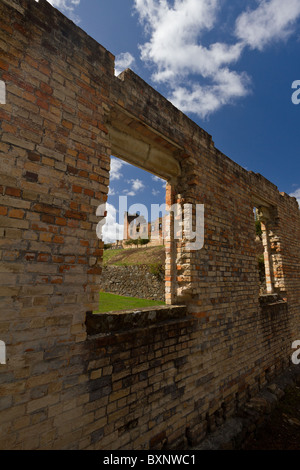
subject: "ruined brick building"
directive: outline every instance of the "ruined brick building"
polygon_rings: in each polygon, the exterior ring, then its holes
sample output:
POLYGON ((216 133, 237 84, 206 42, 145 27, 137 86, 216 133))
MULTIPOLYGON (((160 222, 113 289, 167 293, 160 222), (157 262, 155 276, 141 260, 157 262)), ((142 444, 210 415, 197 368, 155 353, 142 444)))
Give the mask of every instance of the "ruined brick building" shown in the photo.
POLYGON ((149 222, 145 218, 145 217, 138 214, 128 214, 128 212, 124 212, 124 229, 123 240, 126 241, 132 239, 132 240, 140 238, 149 240, 148 246, 163 245, 166 238, 167 238, 168 234, 167 226, 168 222, 168 218, 166 215, 149 222))
POLYGON ((231 416, 273 376, 280 373, 290 361, 292 341, 299 339, 300 301, 300 220, 297 200, 283 193, 261 175, 245 170, 216 149, 210 136, 129 69, 114 77, 114 56, 44 0, 0 0, 1 37, 0 79, 5 86, 6 103, 1 103, 1 179, 0 232, 1 236, 0 339, 6 346, 6 364, 0 364, 0 449, 140 449, 181 447, 185 438, 193 444, 201 439, 210 428, 231 416), (175 240, 172 232, 166 246, 166 307, 133 315, 92 315, 98 304, 99 280, 101 272, 102 242, 96 237, 97 207, 107 199, 111 154, 167 180, 167 203, 205 204, 205 245, 200 251, 188 251, 185 240, 175 240), (273 295, 260 300, 253 217, 253 207, 259 208, 262 223, 268 293, 273 295))

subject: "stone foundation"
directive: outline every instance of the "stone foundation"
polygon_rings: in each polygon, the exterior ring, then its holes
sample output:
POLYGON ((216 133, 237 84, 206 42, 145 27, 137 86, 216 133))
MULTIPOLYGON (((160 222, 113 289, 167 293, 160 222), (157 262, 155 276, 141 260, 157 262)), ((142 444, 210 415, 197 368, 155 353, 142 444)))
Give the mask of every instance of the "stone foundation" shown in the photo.
POLYGON ((113 293, 126 296, 163 301, 165 300, 165 283, 163 273, 159 272, 157 269, 142 265, 143 266, 107 266, 103 267, 100 285, 101 291, 113 293), (156 271, 156 274, 151 273, 156 271))

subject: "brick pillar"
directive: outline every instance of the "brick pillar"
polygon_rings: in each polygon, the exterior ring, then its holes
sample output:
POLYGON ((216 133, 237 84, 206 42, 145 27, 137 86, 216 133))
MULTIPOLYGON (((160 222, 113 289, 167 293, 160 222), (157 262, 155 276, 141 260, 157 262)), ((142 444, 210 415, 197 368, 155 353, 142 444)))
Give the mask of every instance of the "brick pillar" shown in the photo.
MULTIPOLYGON (((176 300, 176 269, 175 254, 174 227, 174 214, 170 211, 169 215, 166 217, 165 222, 166 227, 165 229, 166 233, 165 244, 166 257, 165 272, 165 300, 166 304, 174 304, 176 300)), ((171 184, 167 183, 166 188, 166 204, 167 208, 172 206, 174 202, 174 191, 171 184)))
POLYGON ((270 214, 267 208, 261 206, 258 211, 258 218, 261 222, 262 236, 262 241, 264 249, 264 262, 265 268, 266 286, 266 290, 268 294, 274 293, 274 282, 273 267, 271 255, 269 233, 269 226, 271 218, 270 214))

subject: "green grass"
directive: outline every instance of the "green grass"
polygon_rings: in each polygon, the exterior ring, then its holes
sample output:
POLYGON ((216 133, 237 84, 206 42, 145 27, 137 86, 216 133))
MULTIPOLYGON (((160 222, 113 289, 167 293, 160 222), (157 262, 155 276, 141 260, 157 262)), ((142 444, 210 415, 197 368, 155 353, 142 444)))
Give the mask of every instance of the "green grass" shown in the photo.
POLYGON ((100 292, 99 303, 99 307, 98 311, 93 312, 96 313, 106 313, 111 311, 115 311, 131 309, 148 307, 160 305, 165 305, 165 303, 161 301, 150 300, 146 299, 142 299, 131 297, 127 297, 109 293, 100 292))
POLYGON ((122 249, 118 249, 112 250, 113 249, 109 250, 104 250, 103 255, 103 264, 105 265, 109 263, 110 259, 114 257, 118 254, 124 252, 124 250, 122 249))
POLYGON ((124 249, 110 249, 104 250, 103 257, 103 265, 106 266, 110 265, 121 266, 142 265, 140 264, 147 265, 160 264, 164 266, 165 262, 165 250, 164 246, 157 246, 153 247, 144 247, 124 249))

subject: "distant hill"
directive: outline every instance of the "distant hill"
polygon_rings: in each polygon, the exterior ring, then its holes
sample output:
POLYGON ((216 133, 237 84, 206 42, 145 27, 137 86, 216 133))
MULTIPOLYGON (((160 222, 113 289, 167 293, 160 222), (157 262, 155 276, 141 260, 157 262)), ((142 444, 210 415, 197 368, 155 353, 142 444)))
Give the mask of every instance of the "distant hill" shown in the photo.
POLYGON ((113 265, 154 265, 158 264, 165 265, 165 246, 156 246, 154 247, 144 247, 125 249, 110 249, 104 250, 103 261, 104 266, 113 265))

